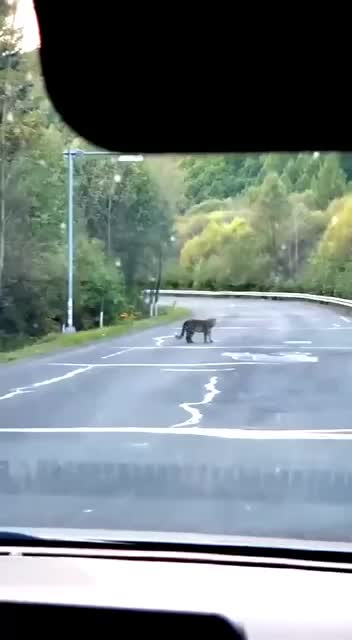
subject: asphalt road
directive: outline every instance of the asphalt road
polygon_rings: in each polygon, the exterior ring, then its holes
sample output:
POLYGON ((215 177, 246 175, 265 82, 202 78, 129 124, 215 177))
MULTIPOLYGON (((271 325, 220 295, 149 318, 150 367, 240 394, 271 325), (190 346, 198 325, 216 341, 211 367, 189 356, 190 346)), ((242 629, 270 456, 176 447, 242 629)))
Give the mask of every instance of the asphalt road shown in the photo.
POLYGON ((352 355, 352 317, 344 311, 310 303, 262 300, 186 299, 193 316, 217 317, 213 344, 205 345, 197 334, 194 346, 173 337, 180 328, 178 323, 79 348, 0 367, 0 527, 15 526, 152 529, 246 535, 268 535, 352 540, 352 509, 350 503, 352 488, 352 434, 351 405, 352 355))

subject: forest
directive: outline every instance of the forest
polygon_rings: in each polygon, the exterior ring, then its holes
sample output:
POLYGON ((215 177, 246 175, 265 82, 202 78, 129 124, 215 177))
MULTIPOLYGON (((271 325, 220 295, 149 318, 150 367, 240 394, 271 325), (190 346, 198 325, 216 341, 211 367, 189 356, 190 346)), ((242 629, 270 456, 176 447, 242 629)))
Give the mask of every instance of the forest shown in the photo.
POLYGON ((177 238, 177 254, 169 262, 164 273, 164 284, 170 287, 241 290, 272 290, 301 291, 348 297, 352 294, 351 276, 352 266, 352 158, 350 154, 308 152, 299 154, 274 154, 211 156, 180 159, 184 177, 183 210, 179 209, 175 219, 175 234, 177 238))
MULTIPOLYGON (((140 291, 150 287, 255 290, 307 291, 352 298, 352 154, 309 152, 297 154, 248 154, 145 157, 143 163, 119 162, 118 156, 82 157, 75 161, 74 240, 74 323, 78 330, 97 326, 100 310, 104 311, 105 322, 112 325, 123 314, 133 311, 145 313, 140 291)), ((0 346, 6 348, 7 340, 34 338, 61 330, 66 321, 67 289, 67 167, 63 152, 68 149, 92 150, 92 146, 67 127, 56 112, 47 96, 41 73, 38 52, 22 53, 21 34, 14 28, 10 5, 1 2, 0 15, 0 346)))

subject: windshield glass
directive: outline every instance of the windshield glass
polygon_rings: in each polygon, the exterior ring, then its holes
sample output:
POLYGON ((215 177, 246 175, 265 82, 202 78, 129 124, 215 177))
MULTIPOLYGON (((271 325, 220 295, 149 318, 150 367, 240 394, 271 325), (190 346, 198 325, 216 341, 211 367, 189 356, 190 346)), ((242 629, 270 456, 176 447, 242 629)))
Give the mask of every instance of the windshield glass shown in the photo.
POLYGON ((122 155, 95 148, 71 131, 54 110, 44 88, 29 2, 0 5, 0 528, 51 528, 59 532, 100 530, 142 532, 189 534, 244 536, 352 541, 351 486, 352 272, 352 155, 320 152, 175 156, 122 155))

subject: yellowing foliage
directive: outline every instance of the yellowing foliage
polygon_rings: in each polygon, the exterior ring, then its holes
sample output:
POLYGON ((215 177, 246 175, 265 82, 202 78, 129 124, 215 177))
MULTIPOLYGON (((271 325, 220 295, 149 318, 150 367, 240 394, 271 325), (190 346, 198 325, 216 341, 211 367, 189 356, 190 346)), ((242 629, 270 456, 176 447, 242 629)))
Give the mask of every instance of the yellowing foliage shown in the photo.
POLYGON ((220 224, 224 224, 232 221, 235 217, 239 217, 234 210, 226 209, 221 209, 208 212, 201 212, 185 216, 179 216, 176 222, 176 230, 182 242, 185 242, 193 237, 202 233, 209 223, 209 222, 214 221, 220 224))
POLYGON ((333 213, 329 225, 324 234, 320 243, 318 251, 318 256, 327 258, 340 259, 342 260, 352 256, 352 194, 334 202, 331 208, 333 213))
POLYGON ((201 261, 209 258, 213 255, 218 255, 233 244, 237 242, 245 236, 251 234, 251 229, 245 220, 237 218, 226 224, 220 222, 215 219, 210 219, 207 225, 200 234, 187 241, 183 247, 180 258, 180 262, 183 267, 191 268, 201 261))

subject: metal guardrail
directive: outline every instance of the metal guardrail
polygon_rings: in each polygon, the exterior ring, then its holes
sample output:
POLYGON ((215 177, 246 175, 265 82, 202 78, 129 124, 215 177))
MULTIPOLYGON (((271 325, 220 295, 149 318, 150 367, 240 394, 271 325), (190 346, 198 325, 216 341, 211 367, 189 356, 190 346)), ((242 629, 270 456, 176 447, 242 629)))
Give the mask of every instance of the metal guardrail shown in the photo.
MULTIPOLYGON (((312 294, 300 293, 276 292, 238 291, 213 291, 191 290, 183 290, 179 289, 175 290, 169 289, 164 289, 159 291, 159 296, 190 297, 205 297, 222 298, 226 297, 231 298, 255 298, 275 300, 285 299, 298 300, 303 300, 321 303, 322 304, 330 304, 352 308, 352 300, 348 299, 340 298, 329 296, 321 296, 312 294)), ((146 295, 150 290, 145 290, 146 295)))

